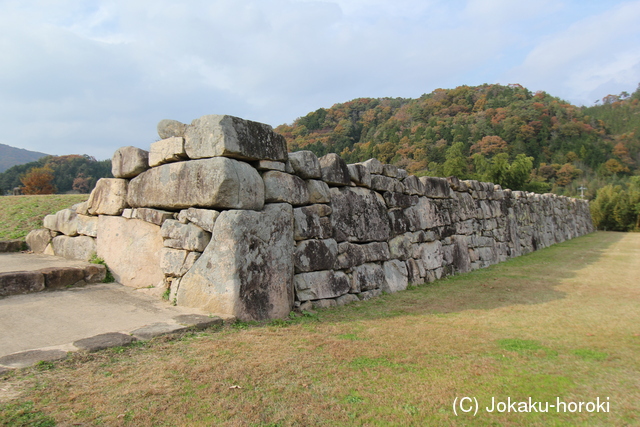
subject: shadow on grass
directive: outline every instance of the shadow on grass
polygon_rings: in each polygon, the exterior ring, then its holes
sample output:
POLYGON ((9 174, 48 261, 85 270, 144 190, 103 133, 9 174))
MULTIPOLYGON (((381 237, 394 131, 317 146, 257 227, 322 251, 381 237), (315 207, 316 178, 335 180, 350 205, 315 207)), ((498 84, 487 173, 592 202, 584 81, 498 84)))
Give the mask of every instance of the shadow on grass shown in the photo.
POLYGON ((624 238, 625 233, 605 232, 597 232, 565 242, 482 269, 468 273, 448 277, 429 284, 420 285, 402 292, 383 296, 379 298, 342 307, 323 310, 319 313, 323 321, 348 321, 362 319, 386 318, 395 316, 452 313, 468 310, 489 310, 513 305, 540 304, 564 298, 566 294, 556 288, 562 281, 575 276, 578 271, 598 261, 611 246, 624 238))

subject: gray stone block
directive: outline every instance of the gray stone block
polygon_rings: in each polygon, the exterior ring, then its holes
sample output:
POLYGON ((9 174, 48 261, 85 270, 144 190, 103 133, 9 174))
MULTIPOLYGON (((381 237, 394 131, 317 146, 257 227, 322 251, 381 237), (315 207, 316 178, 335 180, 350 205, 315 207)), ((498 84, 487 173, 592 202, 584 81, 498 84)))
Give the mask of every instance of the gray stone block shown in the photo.
POLYGON ((185 150, 190 159, 196 159, 222 156, 248 160, 265 160, 286 161, 287 157, 286 141, 284 137, 274 132, 271 126, 264 124, 226 115, 207 115, 194 120, 187 128, 185 132, 185 150))

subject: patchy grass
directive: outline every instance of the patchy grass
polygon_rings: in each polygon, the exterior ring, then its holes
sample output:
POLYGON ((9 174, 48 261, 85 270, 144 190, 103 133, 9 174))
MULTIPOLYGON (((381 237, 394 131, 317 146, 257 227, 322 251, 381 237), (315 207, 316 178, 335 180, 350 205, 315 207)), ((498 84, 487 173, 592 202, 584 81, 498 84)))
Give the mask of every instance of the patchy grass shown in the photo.
POLYGON ((88 199, 88 195, 84 194, 71 194, 69 195, 47 195, 13 196, 4 196, 0 197, 0 240, 15 239, 20 239, 25 237, 31 230, 43 227, 43 218, 47 215, 72 206, 88 199))
POLYGON ((21 408, 62 425, 167 426, 318 426, 581 425, 640 425, 640 309, 640 234, 599 232, 485 269, 380 298, 264 324, 240 323, 216 333, 195 333, 176 341, 158 340, 140 346, 88 354, 77 354, 47 370, 34 368, 5 375, 0 390, 6 384, 22 392, 0 403, 0 421, 21 408), (541 402, 589 402, 610 400, 610 412, 487 412, 492 401, 525 400, 529 398, 541 402), (477 415, 453 411, 454 398, 475 397, 480 405, 477 415))

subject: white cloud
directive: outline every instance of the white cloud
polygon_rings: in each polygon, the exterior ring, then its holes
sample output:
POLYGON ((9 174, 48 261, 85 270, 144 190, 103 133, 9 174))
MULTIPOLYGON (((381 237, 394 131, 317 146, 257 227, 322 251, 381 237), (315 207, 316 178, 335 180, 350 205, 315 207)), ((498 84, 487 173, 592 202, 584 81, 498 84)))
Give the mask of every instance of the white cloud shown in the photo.
POLYGON ((592 103, 595 88, 611 87, 616 83, 622 83, 628 88, 633 88, 640 79, 637 69, 640 64, 640 32, 637 25, 640 20, 640 0, 622 4, 610 10, 574 23, 561 32, 548 36, 531 51, 521 66, 510 74, 526 86, 531 86, 570 99, 574 102, 592 103))
POLYGON ((628 11, 614 11, 604 16, 607 30, 597 28, 602 17, 579 22, 567 30, 543 39, 539 32, 549 28, 547 22, 559 8, 581 7, 544 1, 522 3, 503 0, 392 0, 193 0, 188 2, 138 0, 48 1, 24 0, 0 5, 0 49, 3 55, 0 73, 0 124, 5 131, 0 142, 34 150, 55 153, 88 153, 104 159, 122 144, 146 148, 155 138, 155 125, 160 119, 171 118, 187 122, 202 115, 215 113, 232 114, 277 125, 316 109, 358 97, 396 96, 415 97, 436 88, 497 81, 506 75, 509 82, 530 83, 553 94, 558 75, 564 76, 563 85, 569 88, 574 80, 593 89, 613 76, 620 82, 633 78, 637 32, 632 22, 638 1, 626 4, 628 11), (517 48, 534 45, 522 67, 510 75, 504 72, 527 55, 517 48), (600 48, 606 68, 597 61, 586 61, 600 48), (603 36, 584 40, 585 28, 603 36), (610 42, 622 47, 625 36, 632 40, 624 47, 611 49, 610 42), (628 28, 622 38, 616 25, 628 28))

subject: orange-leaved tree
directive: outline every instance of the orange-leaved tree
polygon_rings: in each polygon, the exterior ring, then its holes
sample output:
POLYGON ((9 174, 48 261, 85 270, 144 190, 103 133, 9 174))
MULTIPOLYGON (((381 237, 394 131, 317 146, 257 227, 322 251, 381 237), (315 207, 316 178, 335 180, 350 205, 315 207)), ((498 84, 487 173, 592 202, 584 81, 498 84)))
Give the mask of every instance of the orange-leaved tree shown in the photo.
POLYGON ((23 185, 22 193, 28 195, 43 194, 52 194, 56 192, 56 188, 53 184, 54 177, 53 170, 46 166, 45 167, 33 168, 22 177, 20 179, 23 185))

